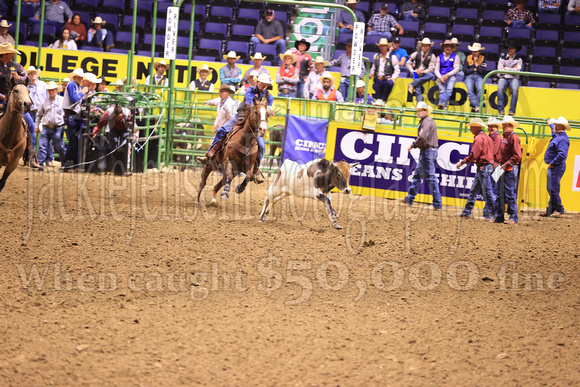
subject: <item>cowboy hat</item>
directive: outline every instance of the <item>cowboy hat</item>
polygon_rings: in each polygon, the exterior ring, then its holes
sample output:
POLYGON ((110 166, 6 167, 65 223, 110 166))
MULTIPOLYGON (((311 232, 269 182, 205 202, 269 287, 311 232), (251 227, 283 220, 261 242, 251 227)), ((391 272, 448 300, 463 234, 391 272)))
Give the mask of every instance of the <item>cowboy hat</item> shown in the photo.
POLYGON ((302 43, 306 44, 307 47, 305 51, 308 51, 310 49, 311 43, 307 41, 303 38, 300 40, 296 41, 294 46, 298 51, 298 46, 301 42, 302 43))
POLYGON ((78 68, 69 74, 69 78, 74 79, 75 77, 79 77, 84 78, 84 72, 82 68, 78 68))
POLYGON ((440 43, 440 47, 442 47, 442 48, 446 45, 454 46, 453 45, 455 44, 451 41, 453 40, 446 39, 444 42, 440 43))
POLYGON ((123 81, 120 79, 118 79, 114 82, 112 82, 108 85, 113 86, 123 86, 123 81))
POLYGON ((295 63, 297 59, 295 54, 293 53, 289 50, 287 50, 284 54, 280 54, 280 58, 283 62, 284 60, 284 58, 288 56, 292 57, 292 63, 295 63))
POLYGON ((433 46, 434 42, 433 42, 427 37, 426 37, 419 43, 422 45, 428 45, 433 46))
POLYGON ((20 52, 13 47, 11 43, 7 42, 2 42, 4 43, 0 43, 0 55, 12 53, 16 54, 20 54, 20 52))
POLYGON ((256 52, 254 56, 250 56, 251 59, 254 60, 263 60, 267 57, 266 56, 261 54, 262 53, 256 52))
POLYGON ((358 2, 358 0, 347 0, 346 4, 357 4, 358 2))
MULTIPOLYGON (((131 82, 133 86, 137 86, 138 83, 136 79, 134 78, 132 78, 132 82, 131 82)), ((123 84, 127 84, 127 77, 126 77, 122 79, 123 84)))
POLYGON ((67 77, 65 77, 65 78, 60 81, 62 82, 70 82, 71 80, 67 77))
POLYGON ((97 84, 102 82, 102 79, 96 77, 96 75, 92 73, 86 72, 88 73, 84 73, 84 80, 86 80, 92 83, 97 84))
POLYGON ((459 42, 457 38, 453 37, 451 40, 452 44, 457 45, 455 46, 460 46, 461 42, 459 42))
POLYGON ((522 47, 521 45, 517 45, 517 43, 512 39, 510 39, 506 42, 505 47, 506 49, 510 47, 515 47, 516 49, 516 51, 520 51, 522 47))
POLYGON ((232 58, 236 59, 236 61, 240 59, 241 57, 242 56, 237 56, 235 51, 229 51, 227 55, 223 55, 223 58, 227 60, 228 59, 232 58))
POLYGON ((0 27, 8 28, 8 27, 12 26, 12 24, 8 24, 6 20, 2 20, 0 23, 0 27))
POLYGON ((430 115, 433 110, 433 108, 432 107, 427 105, 424 101, 421 101, 417 103, 416 110, 427 110, 430 115))
POLYGON ((252 70, 249 75, 253 77, 259 77, 259 72, 256 70, 252 70))
POLYGON ((209 72, 210 70, 208 65, 206 64, 204 64, 200 67, 202 68, 199 68, 198 72, 204 71, 208 71, 209 72))
POLYGON ((329 73, 331 72, 326 71, 322 73, 320 77, 320 81, 322 84, 322 80, 325 79, 330 79, 333 84, 335 80, 334 77, 329 73))
POLYGON ((564 126, 567 131, 571 130, 571 126, 569 124, 567 119, 562 116, 561 116, 557 119, 552 119, 553 123, 553 124, 557 125, 558 124, 564 126))
POLYGON ((356 84, 356 88, 365 87, 366 83, 363 80, 359 79, 356 84))
POLYGON ((230 94, 234 94, 235 92, 235 87, 227 84, 221 84, 219 91, 220 92, 226 91, 230 93, 230 94))
POLYGON ((320 56, 319 56, 315 58, 314 63, 314 64, 321 63, 325 66, 328 66, 329 64, 329 62, 324 60, 324 58, 320 56))
POLYGON ((480 43, 478 42, 474 42, 473 45, 468 45, 468 50, 472 51, 481 51, 485 50, 485 47, 482 47, 480 43))
POLYGON ((379 42, 375 44, 380 47, 381 46, 385 45, 387 46, 391 46, 391 42, 390 44, 386 38, 381 38, 379 42))
POLYGON ((494 117, 490 117, 487 123, 488 127, 494 125, 499 127, 502 123, 501 120, 498 119, 494 117))
POLYGON ((352 38, 350 38, 345 42, 345 46, 350 46, 348 45, 352 46, 352 42, 353 42, 352 38))
POLYGON ((261 83, 271 84, 272 82, 269 75, 265 73, 262 73, 258 78, 258 82, 261 83))
POLYGON ((384 106, 386 105, 384 101, 381 99, 377 99, 376 101, 372 103, 373 105, 378 106, 384 106))
POLYGON ((62 89, 62 87, 61 86, 56 84, 54 81, 49 81, 46 87, 46 90, 51 90, 56 89, 60 92, 62 89))
POLYGON ((102 20, 102 18, 98 16, 96 17, 95 18, 95 19, 91 21, 94 24, 100 24, 105 25, 106 23, 106 21, 102 20))
POLYGON ((471 119, 467 126, 471 127, 474 126, 480 127, 482 128, 486 128, 488 127, 483 121, 481 118, 471 118, 471 119))
POLYGON ((502 121, 502 126, 505 124, 510 124, 514 127, 512 128, 515 129, 519 127, 519 122, 514 120, 513 116, 505 115, 502 121))
POLYGON ((161 60, 160 60, 156 62, 154 62, 154 69, 157 70, 157 68, 161 65, 166 66, 164 67, 168 67, 168 66, 167 62, 163 59, 161 60))
POLYGON ((34 66, 30 66, 26 71, 27 74, 34 72, 36 72, 39 76, 40 74, 40 69, 36 69, 34 66))

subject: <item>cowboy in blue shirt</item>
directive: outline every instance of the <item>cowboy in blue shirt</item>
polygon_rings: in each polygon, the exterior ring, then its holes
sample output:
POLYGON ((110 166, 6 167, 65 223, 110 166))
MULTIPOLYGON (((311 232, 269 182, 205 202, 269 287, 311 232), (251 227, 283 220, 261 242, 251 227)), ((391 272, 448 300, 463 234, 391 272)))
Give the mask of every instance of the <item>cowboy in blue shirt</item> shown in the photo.
POLYGON ((569 139, 565 131, 571 129, 567 120, 561 116, 556 120, 549 120, 548 123, 552 130, 552 138, 545 153, 544 160, 548 165, 547 180, 547 189, 550 197, 548 206, 545 213, 539 215, 543 217, 561 217, 564 212, 564 208, 560 196, 560 182, 566 169, 566 161, 570 144, 569 139))

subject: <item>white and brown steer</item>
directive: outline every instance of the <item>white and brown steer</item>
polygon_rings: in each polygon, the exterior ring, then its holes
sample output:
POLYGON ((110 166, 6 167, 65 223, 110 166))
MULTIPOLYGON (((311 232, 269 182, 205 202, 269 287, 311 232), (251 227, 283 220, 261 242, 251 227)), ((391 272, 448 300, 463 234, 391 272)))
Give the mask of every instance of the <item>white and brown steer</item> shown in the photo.
POLYGON ((341 229, 336 220, 337 214, 331 205, 331 200, 327 195, 333 188, 337 188, 342 192, 349 194, 352 192, 349 186, 350 168, 358 164, 350 165, 344 160, 337 163, 333 163, 325 159, 318 159, 303 165, 293 161, 286 160, 281 167, 275 180, 269 188, 267 193, 262 211, 260 215, 260 222, 264 222, 266 215, 270 210, 271 206, 285 197, 293 195, 298 197, 318 199, 324 203, 326 211, 332 225, 336 229, 341 229))

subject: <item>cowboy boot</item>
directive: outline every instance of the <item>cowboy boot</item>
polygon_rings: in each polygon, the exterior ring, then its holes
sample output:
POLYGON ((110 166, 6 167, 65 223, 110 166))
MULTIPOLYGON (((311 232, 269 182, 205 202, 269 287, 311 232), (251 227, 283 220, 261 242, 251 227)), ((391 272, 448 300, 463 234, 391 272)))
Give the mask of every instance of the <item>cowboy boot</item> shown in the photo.
POLYGON ((253 173, 254 178, 254 182, 257 184, 261 184, 265 182, 265 178, 264 176, 258 167, 259 166, 256 166, 253 173))

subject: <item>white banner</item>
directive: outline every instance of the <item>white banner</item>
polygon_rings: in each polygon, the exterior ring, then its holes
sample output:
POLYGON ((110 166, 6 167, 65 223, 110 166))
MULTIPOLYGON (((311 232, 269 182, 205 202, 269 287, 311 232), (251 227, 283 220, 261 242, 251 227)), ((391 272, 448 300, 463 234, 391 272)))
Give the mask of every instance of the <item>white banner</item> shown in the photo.
POLYGON ((168 7, 167 10, 166 28, 165 41, 164 54, 164 58, 174 60, 176 59, 176 48, 179 14, 179 7, 168 7))
POLYGON ((353 38, 352 47, 351 62, 350 75, 360 75, 363 64, 363 57, 364 37, 365 23, 355 22, 353 30, 353 38))

